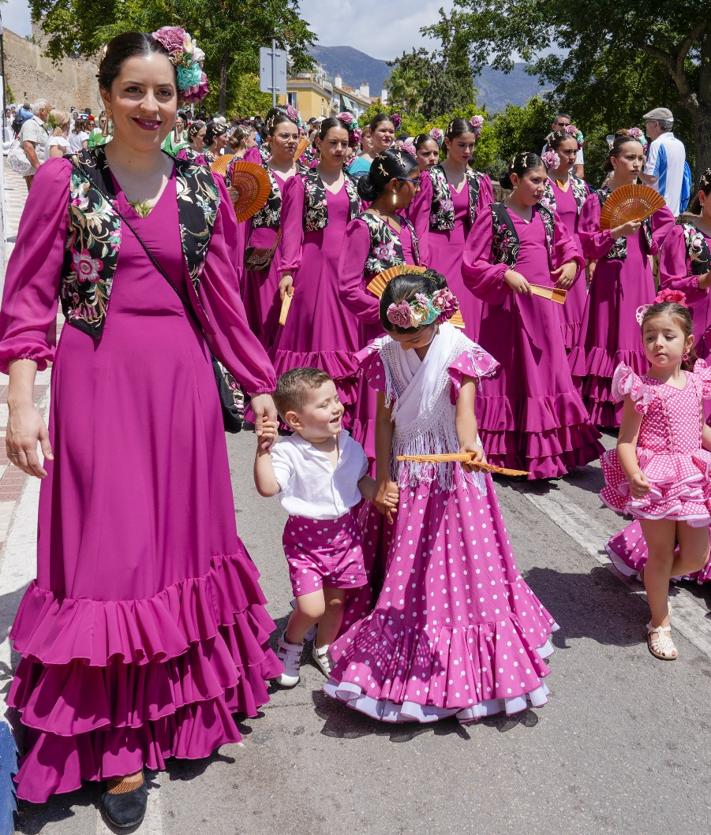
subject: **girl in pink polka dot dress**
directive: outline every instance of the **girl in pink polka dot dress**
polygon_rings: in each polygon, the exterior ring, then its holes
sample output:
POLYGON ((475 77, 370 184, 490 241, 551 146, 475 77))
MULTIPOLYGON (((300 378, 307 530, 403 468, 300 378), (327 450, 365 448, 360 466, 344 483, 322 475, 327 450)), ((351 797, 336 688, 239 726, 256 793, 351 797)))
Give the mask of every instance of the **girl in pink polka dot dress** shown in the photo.
POLYGON ((709 553, 708 526, 711 520, 711 436, 704 430, 703 399, 711 399, 711 370, 702 359, 696 362, 692 372, 688 367, 693 344, 692 320, 682 291, 663 290, 652 304, 638 310, 645 353, 650 366, 648 374, 640 377, 627 365, 620 364, 613 375, 612 392, 615 400, 624 402, 622 420, 616 450, 608 451, 601 460, 606 484, 600 496, 609 507, 639 520, 649 553, 643 578, 651 613, 647 629, 647 642, 650 653, 661 660, 674 660, 679 656, 672 640, 668 601, 669 579, 703 569, 709 553))
POLYGON ((472 452, 476 463, 484 460, 475 420, 474 399, 479 380, 496 372, 498 365, 490 355, 446 322, 457 306, 441 275, 428 270, 424 275, 403 275, 392 279, 381 299, 381 321, 390 335, 375 341, 364 353, 363 371, 371 386, 379 392, 376 436, 377 505, 394 524, 383 586, 373 612, 350 627, 330 648, 332 671, 324 692, 357 710, 384 722, 428 722, 454 715, 465 722, 503 711, 511 713, 546 703, 548 691, 542 679, 550 672, 543 659, 553 651, 549 638, 556 625, 516 567, 490 476, 470 465, 397 462, 395 456, 463 451, 472 452), (396 480, 401 495, 394 520, 386 505, 396 480))

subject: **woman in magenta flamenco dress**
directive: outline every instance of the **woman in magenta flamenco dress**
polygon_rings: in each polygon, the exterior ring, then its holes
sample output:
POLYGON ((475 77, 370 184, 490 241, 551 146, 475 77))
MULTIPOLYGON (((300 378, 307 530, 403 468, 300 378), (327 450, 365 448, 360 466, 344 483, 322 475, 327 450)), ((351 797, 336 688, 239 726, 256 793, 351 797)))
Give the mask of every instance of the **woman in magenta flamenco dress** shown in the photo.
MULTIPOLYGON (((675 225, 661 247, 659 270, 661 288, 684 291, 692 316, 694 333, 694 351, 699 358, 708 361, 711 354, 711 307, 709 291, 711 284, 711 185, 711 168, 701 176, 696 202, 701 214, 692 222, 675 225)), ((633 521, 607 542, 606 549, 612 561, 621 572, 630 575, 639 573, 646 563, 648 555, 647 546, 638 521, 633 521)), ((702 582, 711 582, 711 562, 702 570, 690 578, 702 582)), ((706 423, 711 417, 711 404, 704 400, 706 423)))
POLYGON ((556 304, 544 298, 529 295, 528 284, 570 286, 583 262, 575 243, 558 217, 538 202, 542 196, 547 174, 539 156, 526 152, 516 155, 509 174, 514 189, 508 206, 502 203, 493 204, 488 213, 481 213, 469 238, 463 264, 464 282, 484 302, 478 343, 497 357, 502 369, 495 378, 482 381, 477 400, 477 417, 484 448, 491 464, 527 471, 529 479, 556 478, 599 457, 602 448, 570 374, 556 304))
POLYGON ((493 190, 490 177, 474 170, 469 165, 481 127, 482 117, 475 117, 471 122, 461 118, 451 121, 445 134, 446 160, 422 173, 420 190, 411 203, 408 213, 420 241, 422 262, 445 276, 449 285, 459 300, 465 325, 464 332, 472 339, 477 339, 481 314, 481 301, 465 289, 462 277, 462 259, 468 236, 477 218, 493 201, 493 190))
MULTIPOLYGON (((269 350, 276 336, 280 308, 279 289, 279 274, 277 270, 276 255, 282 235, 281 222, 284 191, 289 179, 301 170, 294 161, 293 157, 298 143, 298 126, 282 111, 275 109, 268 116, 265 124, 269 135, 270 153, 267 161, 263 163, 270 180, 271 188, 266 204, 246 224, 244 265, 245 271, 242 283, 242 297, 250 326, 265 349, 269 350)), ((247 162, 260 161, 259 150, 246 155, 247 162)), ((231 170, 228 166, 227 176, 229 181, 231 170)))
MULTIPOLYGON (((578 129, 569 124, 566 129, 552 133, 548 138, 548 150, 544 155, 544 162, 547 162, 548 176, 545 196, 541 202, 556 213, 578 245, 579 249, 582 253, 577 232, 580 212, 591 190, 585 181, 572 173, 579 147, 576 135, 578 129), (551 154, 550 158, 546 159, 546 153, 551 154)), ((584 264, 568 290, 565 302, 559 309, 566 350, 569 352, 580 343, 582 323, 587 296, 584 264)))
POLYGON ((521 576, 515 562, 490 475, 467 471, 459 464, 399 463, 395 456, 466 451, 481 453, 474 415, 474 392, 481 379, 496 372, 497 362, 449 323, 436 324, 454 311, 438 303, 448 291, 441 275, 427 272, 424 276, 405 275, 394 279, 383 296, 383 324, 389 308, 420 302, 416 320, 387 320, 392 334, 376 341, 365 353, 363 371, 379 396, 377 481, 381 497, 392 489, 391 478, 399 482, 399 508, 393 524, 384 582, 373 611, 352 626, 328 649, 334 665, 324 692, 352 708, 384 722, 432 722, 452 715, 467 723, 502 711, 508 714, 546 703, 548 690, 543 680, 549 671, 544 659, 552 652, 550 637, 557 625, 521 576), (421 318, 425 298, 429 311, 421 318))
MULTIPOLYGON (((21 657, 7 701, 21 715, 26 749, 17 778, 18 797, 41 804, 52 794, 75 791, 87 780, 109 782, 101 805, 114 825, 140 823, 146 803, 142 769, 163 769, 169 757, 197 759, 241 738, 232 713, 254 716, 268 699, 266 682, 282 669, 268 643, 274 625, 266 612, 256 569, 237 534, 225 439, 211 356, 216 355, 252 397, 257 419, 277 417, 269 395, 276 382, 271 363, 247 325, 232 259, 238 226, 223 182, 204 168, 160 153, 160 133, 170 131, 176 110, 175 72, 161 43, 148 34, 126 33, 110 42, 98 74, 103 96, 113 108, 114 141, 74 159, 53 159, 42 166, 26 205, 7 276, 0 322, 0 367, 10 373, 10 390, 25 394, 10 416, 34 438, 45 438, 42 419, 31 404, 33 373, 53 362, 49 435, 53 459, 44 444, 46 475, 40 489, 37 575, 21 601, 10 638, 21 657), (114 94, 127 74, 154 94, 126 99, 114 94), (66 320, 57 349, 52 338, 59 296, 66 320), (130 230, 128 221, 166 273, 162 276, 130 230), (137 157, 145 164, 139 172, 130 167, 137 157)), ((41 465, 28 466, 36 441, 20 453, 17 435, 7 434, 10 458, 28 472, 41 475, 41 465)))
POLYGON ((640 305, 650 303, 655 295, 654 279, 648 257, 655 254, 674 225, 674 215, 665 207, 641 224, 629 223, 611 230, 600 229, 601 208, 615 188, 636 182, 643 165, 644 153, 641 144, 630 136, 617 136, 610 152, 609 164, 614 172, 609 184, 587 199, 580 214, 578 232, 584 256, 597 262, 587 300, 580 341, 569 356, 573 376, 580 381, 583 398, 593 424, 605 428, 619 427, 622 405, 613 401, 611 385, 614 370, 620 362, 630 366, 637 375, 644 374, 647 364, 634 314, 640 305))
POLYGON ((277 254, 280 296, 293 291, 294 297, 285 325, 278 330, 270 353, 278 376, 296 367, 314 367, 323 370, 336 380, 340 398, 345 407, 344 424, 350 430, 356 401, 357 371, 354 356, 359 348, 357 319, 344 303, 339 293, 338 267, 348 223, 361 212, 361 204, 355 184, 342 169, 349 143, 348 125, 335 118, 328 118, 322 124, 320 130, 320 164, 305 174, 292 177, 285 188, 282 212, 282 240, 277 254))

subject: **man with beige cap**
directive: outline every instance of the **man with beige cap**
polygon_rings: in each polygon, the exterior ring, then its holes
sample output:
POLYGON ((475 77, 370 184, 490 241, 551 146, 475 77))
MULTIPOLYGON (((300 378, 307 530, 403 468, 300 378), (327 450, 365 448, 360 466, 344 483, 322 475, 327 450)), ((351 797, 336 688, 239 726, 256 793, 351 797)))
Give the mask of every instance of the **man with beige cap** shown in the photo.
POLYGON ((665 199, 670 209, 677 217, 683 209, 682 200, 686 163, 685 145, 673 135, 674 118, 670 109, 663 107, 653 109, 644 115, 646 135, 650 140, 645 164, 641 179, 660 193, 665 199))

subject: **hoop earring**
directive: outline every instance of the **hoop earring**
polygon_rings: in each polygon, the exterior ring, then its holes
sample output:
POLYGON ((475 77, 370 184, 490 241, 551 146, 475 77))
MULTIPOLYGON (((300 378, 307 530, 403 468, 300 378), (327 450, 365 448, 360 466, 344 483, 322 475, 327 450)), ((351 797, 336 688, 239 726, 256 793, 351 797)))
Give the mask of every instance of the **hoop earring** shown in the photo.
POLYGON ((690 355, 688 351, 685 351, 682 356, 682 360, 686 362, 687 361, 689 360, 690 355))

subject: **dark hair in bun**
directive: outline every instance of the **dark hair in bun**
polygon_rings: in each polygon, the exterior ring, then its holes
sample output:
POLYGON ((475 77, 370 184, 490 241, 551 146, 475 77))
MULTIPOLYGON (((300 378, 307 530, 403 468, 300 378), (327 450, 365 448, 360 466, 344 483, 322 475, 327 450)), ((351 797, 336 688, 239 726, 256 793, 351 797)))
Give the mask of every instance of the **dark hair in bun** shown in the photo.
POLYGON ((419 169, 417 161, 411 154, 401 150, 388 149, 375 157, 371 165, 369 172, 358 180, 358 192, 362 199, 371 202, 378 198, 384 191, 389 182, 393 179, 398 177, 407 178, 414 171, 419 169))
POLYGON ((111 39, 106 46, 103 56, 100 62, 97 76, 100 87, 109 92, 113 82, 120 73, 122 64, 128 59, 137 56, 148 56, 155 53, 160 53, 168 57, 168 53, 164 46, 151 35, 143 32, 125 32, 111 39))
POLYGON ((402 301, 413 301, 416 295, 420 293, 429 296, 448 286, 445 277, 435 270, 429 269, 425 272, 399 275, 392 279, 387 285, 380 300, 380 318, 383 328, 387 331, 401 333, 414 333, 418 328, 403 328, 394 324, 388 320, 387 315, 388 308, 392 304, 397 304, 402 301))
POLYGON ((513 185, 511 179, 511 175, 515 173, 520 178, 530 171, 534 170, 544 165, 542 159, 538 154, 527 151, 523 151, 516 154, 511 161, 507 171, 500 179, 500 185, 506 189, 512 189, 513 185))
POLYGON ((604 168, 605 171, 609 172, 613 170, 612 161, 611 163, 612 158, 618 158, 622 153, 623 146, 631 142, 635 142, 641 145, 638 139, 626 132, 620 131, 616 133, 615 138, 609 152, 604 168))

